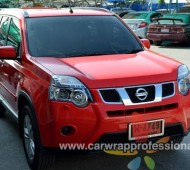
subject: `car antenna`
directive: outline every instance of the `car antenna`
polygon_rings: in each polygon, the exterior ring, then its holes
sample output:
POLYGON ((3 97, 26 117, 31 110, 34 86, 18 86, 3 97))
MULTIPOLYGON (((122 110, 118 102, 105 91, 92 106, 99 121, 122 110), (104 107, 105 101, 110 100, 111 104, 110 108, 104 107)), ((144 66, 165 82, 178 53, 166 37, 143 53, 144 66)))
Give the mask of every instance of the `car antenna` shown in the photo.
POLYGON ((70 11, 70 13, 73 13, 73 11, 71 7, 71 0, 68 0, 70 11))

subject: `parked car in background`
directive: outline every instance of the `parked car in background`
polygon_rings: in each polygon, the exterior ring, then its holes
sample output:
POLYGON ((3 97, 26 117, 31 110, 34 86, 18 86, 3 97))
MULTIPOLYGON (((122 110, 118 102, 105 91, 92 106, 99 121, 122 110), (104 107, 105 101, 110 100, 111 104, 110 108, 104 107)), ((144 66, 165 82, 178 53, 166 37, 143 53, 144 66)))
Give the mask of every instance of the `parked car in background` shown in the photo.
POLYGON ((132 12, 136 12, 134 10, 128 9, 129 10, 125 10, 123 11, 118 13, 118 14, 121 18, 125 15, 132 12))
POLYGON ((159 9, 155 10, 155 11, 160 13, 164 15, 165 14, 171 13, 175 13, 177 11, 174 9, 159 9))
POLYGON ((114 7, 116 8, 111 8, 110 11, 115 13, 118 14, 119 14, 126 11, 131 10, 131 9, 123 7, 114 7))
POLYGON ((178 13, 190 13, 190 5, 185 5, 181 7, 178 11, 178 13))
POLYGON ((162 16, 162 14, 157 12, 151 11, 144 11, 142 12, 134 12, 124 15, 122 18, 128 25, 136 34, 139 38, 146 38, 147 36, 147 31, 149 24, 153 21, 150 21, 154 18, 158 18, 162 16))
POLYGON ((163 18, 155 19, 155 22, 157 23, 150 24, 149 27, 147 35, 148 40, 152 40, 155 45, 161 45, 162 42, 168 40, 166 41, 170 41, 174 43, 183 43, 183 42, 189 45, 190 43, 190 14, 186 13, 178 13, 174 14, 167 14, 162 17, 163 18))

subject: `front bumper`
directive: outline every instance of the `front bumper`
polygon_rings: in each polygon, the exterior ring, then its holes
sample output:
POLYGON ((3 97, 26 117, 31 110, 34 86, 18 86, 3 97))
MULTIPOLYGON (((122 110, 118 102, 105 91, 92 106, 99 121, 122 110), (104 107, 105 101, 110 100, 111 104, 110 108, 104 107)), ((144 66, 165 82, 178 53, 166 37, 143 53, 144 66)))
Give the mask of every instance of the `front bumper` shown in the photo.
POLYGON ((149 33, 147 33, 147 37, 149 40, 156 41, 166 41, 166 40, 178 43, 187 41, 187 36, 186 38, 185 34, 181 33, 183 34, 165 34, 167 33, 163 34, 149 33))
MULTIPOLYGON (((179 124, 166 125, 164 129, 165 133, 164 135, 160 137, 160 136, 152 138, 146 139, 148 141, 156 141, 163 137, 167 137, 169 136, 171 140, 178 137, 182 137, 188 134, 189 133, 184 133, 184 131, 183 127, 181 123, 177 123, 179 124)), ((98 143, 124 143, 137 142, 135 141, 129 141, 128 138, 128 132, 124 131, 125 132, 108 133, 102 135, 97 142, 98 143)), ((142 140, 138 141, 141 142, 141 141, 142 140)))
MULTIPOLYGON (((38 119, 40 130, 41 141, 43 146, 48 147, 59 147, 60 143, 83 143, 87 145, 90 143, 95 143, 101 141, 102 137, 107 134, 114 134, 121 133, 125 134, 126 142, 128 141, 127 138, 129 123, 149 121, 151 120, 164 119, 165 123, 165 128, 176 124, 180 125, 182 129, 179 133, 175 131, 175 127, 173 130, 172 135, 176 135, 175 134, 183 136, 188 133, 188 131, 190 128, 190 93, 186 96, 179 95, 177 91, 175 95, 169 98, 166 98, 159 102, 144 104, 132 106, 125 106, 122 104, 107 104, 103 102, 97 90, 95 89, 90 89, 91 93, 94 99, 95 103, 90 103, 87 107, 83 108, 79 108, 73 105, 72 103, 56 102, 49 101, 48 107, 41 111, 46 112, 45 116, 38 119), (63 135, 61 132, 61 129, 66 126, 70 126, 74 128, 73 132, 67 135, 63 135), (112 112, 113 114, 109 114, 112 112)), ((114 142, 120 142, 119 139, 114 142)), ((171 136, 171 132, 167 134, 171 136)))

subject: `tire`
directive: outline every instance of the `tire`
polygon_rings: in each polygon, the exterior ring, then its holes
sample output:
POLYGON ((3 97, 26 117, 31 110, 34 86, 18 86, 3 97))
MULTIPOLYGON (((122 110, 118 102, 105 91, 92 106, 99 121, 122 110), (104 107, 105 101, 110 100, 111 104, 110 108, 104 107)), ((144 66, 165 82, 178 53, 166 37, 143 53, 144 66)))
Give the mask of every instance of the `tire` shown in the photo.
POLYGON ((1 104, 0 105, 0 118, 6 117, 5 116, 6 110, 4 106, 1 104))
POLYGON ((55 159, 55 155, 47 152, 42 146, 41 147, 39 133, 37 128, 38 126, 31 108, 27 105, 23 108, 22 113, 22 126, 21 132, 25 154, 29 165, 32 170, 38 170, 50 168, 54 163, 55 159))
POLYGON ((153 41, 153 44, 156 46, 160 46, 162 42, 160 41, 153 41))
POLYGON ((175 137, 171 139, 170 143, 176 144, 180 144, 183 140, 184 137, 180 137, 182 136, 178 137, 175 137))
POLYGON ((189 36, 186 42, 186 44, 189 48, 190 46, 190 38, 189 36))

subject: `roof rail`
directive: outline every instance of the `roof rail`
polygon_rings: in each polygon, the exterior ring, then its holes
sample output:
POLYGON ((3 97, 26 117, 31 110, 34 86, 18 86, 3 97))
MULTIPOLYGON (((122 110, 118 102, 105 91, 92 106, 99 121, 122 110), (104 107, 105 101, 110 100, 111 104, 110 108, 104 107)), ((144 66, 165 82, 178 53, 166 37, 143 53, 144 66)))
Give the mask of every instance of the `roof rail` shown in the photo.
POLYGON ((21 8, 1 8, 0 11, 7 11, 14 10, 14 12, 18 12, 22 13, 25 18, 29 17, 29 15, 27 11, 21 8))

